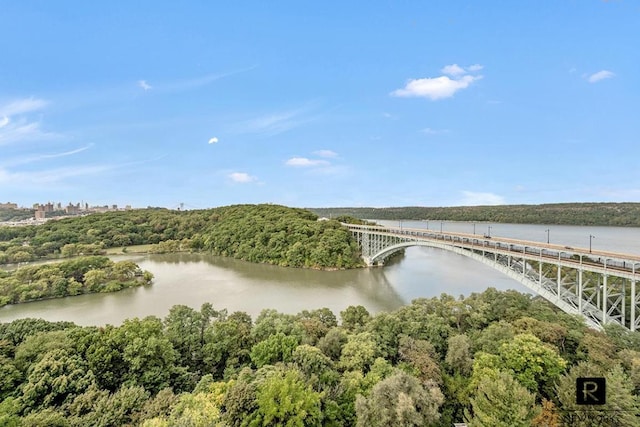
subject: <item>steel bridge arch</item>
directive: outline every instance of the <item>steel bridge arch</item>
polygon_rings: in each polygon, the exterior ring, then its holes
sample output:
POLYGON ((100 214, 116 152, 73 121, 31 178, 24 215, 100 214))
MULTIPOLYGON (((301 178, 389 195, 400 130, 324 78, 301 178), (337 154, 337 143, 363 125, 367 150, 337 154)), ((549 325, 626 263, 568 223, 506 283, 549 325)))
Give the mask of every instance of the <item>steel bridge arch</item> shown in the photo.
POLYGON ((473 259, 511 278, 555 305, 566 313, 582 317, 587 325, 600 329, 606 323, 616 323, 632 331, 640 330, 640 293, 637 288, 640 283, 640 258, 632 255, 603 252, 592 253, 583 249, 504 238, 495 238, 459 233, 445 233, 422 229, 410 229, 344 224, 350 229, 362 252, 362 259, 370 266, 383 264, 385 259, 394 253, 407 247, 418 246, 440 249, 473 259))
MULTIPOLYGON (((555 294, 540 286, 539 283, 522 274, 522 269, 511 268, 498 263, 486 257, 466 249, 450 245, 434 242, 415 240, 417 241, 407 241, 395 244, 382 250, 370 257, 369 265, 374 265, 382 262, 391 255, 398 251, 409 247, 418 246, 434 248, 443 250, 461 255, 473 259, 498 271, 513 279, 534 292, 552 303, 568 314, 573 315, 581 315, 572 305, 562 300, 555 294)), ((586 323, 592 328, 601 329, 602 327, 598 320, 590 316, 583 316, 586 323)), ((591 311, 592 315, 598 315, 599 308, 593 306, 591 311)), ((513 265, 522 267, 522 264, 515 264, 513 265)))

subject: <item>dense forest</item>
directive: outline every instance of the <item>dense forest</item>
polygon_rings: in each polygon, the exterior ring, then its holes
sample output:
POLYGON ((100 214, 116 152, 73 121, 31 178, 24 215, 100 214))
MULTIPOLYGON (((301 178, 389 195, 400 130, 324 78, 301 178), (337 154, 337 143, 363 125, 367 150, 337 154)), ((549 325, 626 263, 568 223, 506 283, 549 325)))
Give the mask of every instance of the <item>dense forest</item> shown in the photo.
POLYGON ((437 220, 532 224, 585 225, 640 227, 640 203, 563 203, 561 204, 522 205, 483 206, 437 207, 399 207, 377 208, 357 207, 347 208, 309 208, 320 216, 334 218, 341 215, 347 215, 364 219, 395 220, 437 220))
POLYGON ((158 245, 151 248, 154 253, 180 250, 203 251, 250 261, 268 263, 283 266, 315 268, 348 268, 362 265, 356 243, 349 232, 336 221, 318 221, 318 216, 309 211, 276 205, 265 204, 261 205, 237 205, 205 210, 181 211, 162 209, 147 209, 101 213, 49 221, 43 225, 16 227, 0 227, 0 264, 33 261, 38 259, 66 257, 81 254, 102 254, 106 248, 124 248, 134 245, 158 245))
POLYGON ((12 271, 0 271, 0 307, 5 305, 33 301, 43 299, 78 295, 86 293, 113 292, 131 287, 150 284, 153 278, 152 273, 140 269, 138 265, 131 261, 123 261, 115 262, 104 256, 88 256, 53 264, 45 264, 24 266, 12 271))
POLYGON ((580 319, 564 314, 543 300, 516 292, 490 290, 461 299, 446 296, 417 300, 393 312, 371 315, 363 306, 351 306, 340 313, 340 321, 329 309, 316 309, 292 315, 265 309, 254 321, 247 313, 219 311, 207 303, 199 310, 175 305, 166 318, 127 319, 121 326, 82 327, 66 322, 51 323, 40 319, 22 319, 0 325, 0 425, 7 426, 353 426, 446 426, 465 421, 471 426, 640 426, 640 335, 612 325, 601 332, 587 328, 580 319), (606 377, 607 404, 587 409, 576 404, 576 377, 606 377))

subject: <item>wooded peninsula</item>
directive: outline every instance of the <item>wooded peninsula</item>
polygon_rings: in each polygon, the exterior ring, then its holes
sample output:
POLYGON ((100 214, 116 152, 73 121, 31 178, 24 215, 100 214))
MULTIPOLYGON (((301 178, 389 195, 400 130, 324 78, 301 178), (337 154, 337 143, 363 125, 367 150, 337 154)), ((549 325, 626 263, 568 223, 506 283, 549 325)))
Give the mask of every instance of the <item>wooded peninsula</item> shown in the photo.
POLYGON ((21 303, 45 299, 73 296, 87 293, 114 292, 127 288, 150 284, 153 278, 152 273, 140 269, 138 265, 131 261, 123 261, 115 262, 104 256, 89 256, 76 258, 58 263, 23 266, 13 271, 0 271, 0 307, 9 304, 21 303))
POLYGON ((97 213, 85 216, 52 220, 40 225, 17 227, 0 227, 0 264, 27 262, 41 259, 62 258, 81 255, 100 255, 110 248, 125 248, 136 245, 154 245, 147 249, 151 252, 200 251, 260 263, 267 263, 281 266, 325 269, 350 268, 362 266, 358 248, 349 231, 337 221, 318 221, 317 215, 307 210, 268 204, 258 205, 236 205, 205 210, 183 211, 160 209, 145 209, 115 212, 97 213))

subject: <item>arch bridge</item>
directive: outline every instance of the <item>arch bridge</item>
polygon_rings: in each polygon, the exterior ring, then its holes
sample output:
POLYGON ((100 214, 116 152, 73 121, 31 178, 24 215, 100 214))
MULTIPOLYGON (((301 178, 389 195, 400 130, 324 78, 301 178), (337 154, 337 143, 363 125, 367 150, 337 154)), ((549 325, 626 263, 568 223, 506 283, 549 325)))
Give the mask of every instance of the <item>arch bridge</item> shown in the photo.
POLYGON ((640 293, 636 286, 640 280, 640 256, 634 255, 577 248, 551 244, 474 234, 441 232, 426 229, 342 224, 349 229, 360 247, 363 259, 369 266, 382 265, 388 256, 409 246, 423 246, 442 249, 474 259, 495 269, 512 278, 546 299, 567 313, 582 316, 590 327, 600 328, 606 323, 616 323, 632 331, 640 331, 640 293))

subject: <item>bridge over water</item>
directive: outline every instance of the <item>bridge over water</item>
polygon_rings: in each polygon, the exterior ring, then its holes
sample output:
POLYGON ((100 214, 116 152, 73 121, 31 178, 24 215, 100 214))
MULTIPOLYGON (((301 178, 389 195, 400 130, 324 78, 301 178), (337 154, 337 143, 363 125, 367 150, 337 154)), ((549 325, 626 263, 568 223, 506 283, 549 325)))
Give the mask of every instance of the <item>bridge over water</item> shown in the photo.
POLYGON ((382 265, 387 257, 398 251, 411 246, 423 246, 447 250, 479 261, 507 275, 546 299, 567 313, 583 316, 589 326, 599 328, 608 323, 617 323, 632 331, 640 330, 640 290, 637 285, 640 280, 640 256, 635 255, 570 247, 539 242, 493 237, 475 234, 443 232, 426 229, 342 224, 350 229, 359 244, 363 258, 369 266, 382 265))

